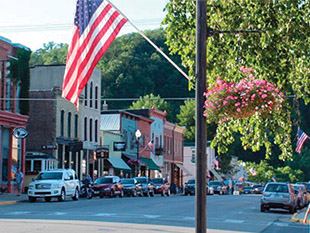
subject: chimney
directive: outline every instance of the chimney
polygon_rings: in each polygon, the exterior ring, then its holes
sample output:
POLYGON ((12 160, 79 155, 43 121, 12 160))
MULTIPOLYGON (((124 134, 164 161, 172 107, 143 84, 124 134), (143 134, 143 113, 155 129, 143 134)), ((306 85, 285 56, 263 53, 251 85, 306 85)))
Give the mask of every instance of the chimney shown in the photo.
POLYGON ((102 110, 104 111, 108 110, 108 103, 107 105, 106 100, 104 100, 104 102, 102 106, 102 110))

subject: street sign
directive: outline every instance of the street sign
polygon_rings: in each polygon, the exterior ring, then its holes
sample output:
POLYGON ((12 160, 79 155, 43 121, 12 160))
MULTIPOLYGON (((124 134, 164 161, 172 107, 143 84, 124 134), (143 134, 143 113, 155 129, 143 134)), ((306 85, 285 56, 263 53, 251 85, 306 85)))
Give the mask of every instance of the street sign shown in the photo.
POLYGON ((42 145, 41 148, 43 150, 56 150, 57 149, 57 145, 42 145))
POLYGON ((28 135, 28 131, 26 129, 22 128, 15 128, 13 132, 13 136, 17 139, 23 139, 27 137, 28 135))

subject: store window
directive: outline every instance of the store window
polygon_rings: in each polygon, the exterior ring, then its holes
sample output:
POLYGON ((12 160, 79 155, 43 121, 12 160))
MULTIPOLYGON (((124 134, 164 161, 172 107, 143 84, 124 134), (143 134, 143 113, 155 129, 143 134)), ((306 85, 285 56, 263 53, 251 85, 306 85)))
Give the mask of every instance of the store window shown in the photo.
POLYGON ((12 163, 11 176, 14 181, 15 179, 15 175, 17 171, 18 168, 21 168, 21 152, 20 147, 21 143, 21 139, 17 139, 14 137, 12 137, 12 163))
POLYGON ((42 161, 40 160, 34 160, 34 169, 33 170, 37 172, 40 172, 42 167, 42 161))

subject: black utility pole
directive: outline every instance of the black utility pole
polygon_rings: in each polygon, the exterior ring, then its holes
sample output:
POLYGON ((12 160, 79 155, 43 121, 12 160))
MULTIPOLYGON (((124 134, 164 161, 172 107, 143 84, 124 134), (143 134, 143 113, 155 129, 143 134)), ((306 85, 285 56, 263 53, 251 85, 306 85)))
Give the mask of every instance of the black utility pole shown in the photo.
POLYGON ((196 75, 195 73, 196 79, 196 116, 195 135, 196 157, 196 233, 206 233, 207 226, 206 205, 206 136, 206 120, 203 115, 204 98, 203 94, 206 90, 206 40, 207 36, 206 7, 206 0, 196 0, 196 75))

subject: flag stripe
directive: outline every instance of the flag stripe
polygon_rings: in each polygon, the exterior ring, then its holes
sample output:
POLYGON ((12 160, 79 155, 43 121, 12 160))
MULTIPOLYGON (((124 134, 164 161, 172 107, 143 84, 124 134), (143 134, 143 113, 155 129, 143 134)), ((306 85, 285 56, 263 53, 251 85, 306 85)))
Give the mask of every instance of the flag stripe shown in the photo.
MULTIPOLYGON (((95 33, 98 31, 97 27, 101 25, 100 22, 105 23, 108 21, 109 17, 105 18, 107 14, 111 9, 111 5, 107 6, 107 5, 104 1, 93 15, 89 24, 85 29, 83 33, 76 42, 74 47, 76 48, 70 57, 67 61, 67 66, 68 68, 65 77, 68 77, 68 83, 64 86, 63 91, 66 97, 71 88, 75 89, 76 85, 72 82, 76 81, 77 76, 78 72, 81 68, 79 62, 85 58, 85 52, 89 46, 90 41, 94 40, 98 33, 95 33), (100 9, 103 12, 99 12, 100 9)), ((69 94, 68 98, 72 97, 69 94)), ((78 32, 78 27, 77 30, 78 32)))
POLYGON ((106 51, 116 37, 121 28, 128 20, 123 16, 110 4, 104 0, 98 7, 97 9, 85 8, 76 13, 76 15, 72 42, 69 48, 65 73, 64 78, 62 96, 76 105, 78 104, 78 98, 101 57, 106 51), (90 21, 84 24, 83 17, 87 17, 89 11, 92 11, 90 21), (81 35, 78 33, 83 30, 81 35))
POLYGON ((298 137, 297 141, 296 152, 300 153, 306 140, 310 137, 301 130, 299 130, 298 133, 298 137))

